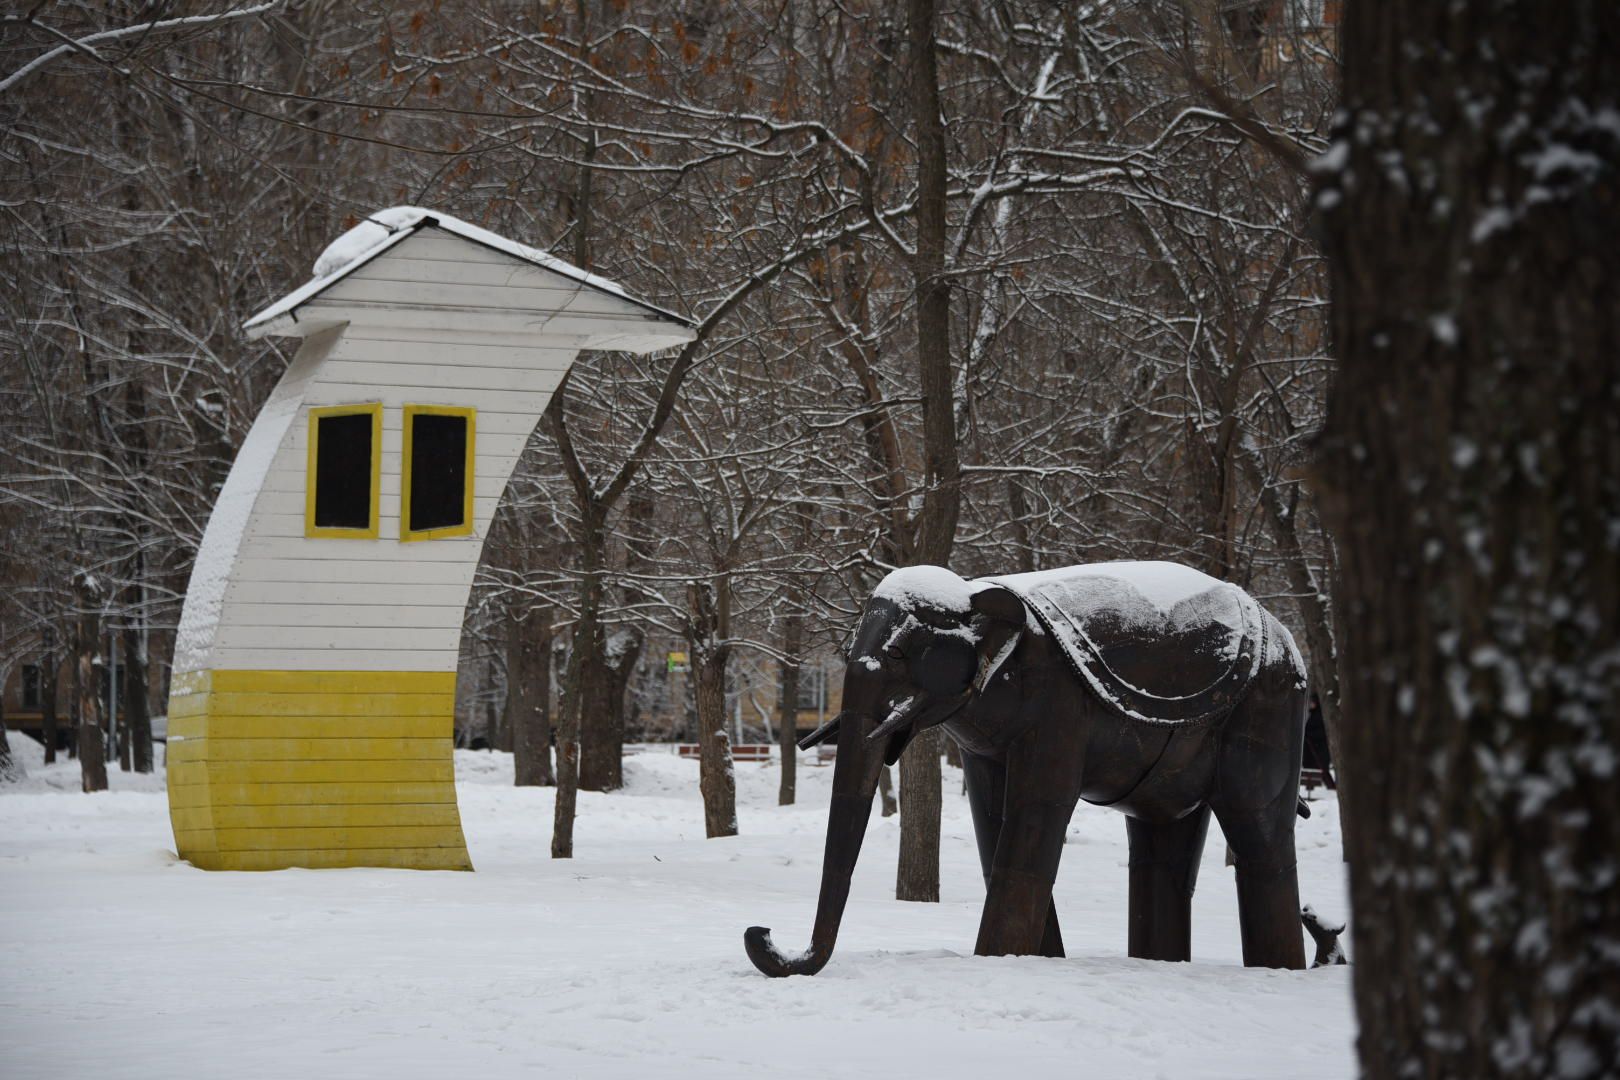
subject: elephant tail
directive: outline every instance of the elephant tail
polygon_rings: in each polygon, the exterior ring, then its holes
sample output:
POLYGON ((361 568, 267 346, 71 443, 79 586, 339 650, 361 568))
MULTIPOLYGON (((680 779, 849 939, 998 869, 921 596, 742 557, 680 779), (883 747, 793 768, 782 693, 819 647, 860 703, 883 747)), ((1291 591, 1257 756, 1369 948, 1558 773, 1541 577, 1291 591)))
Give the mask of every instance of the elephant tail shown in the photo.
POLYGON ((1316 953, 1311 968, 1348 964, 1348 958, 1338 937, 1345 928, 1343 923, 1335 925, 1327 923, 1310 905, 1305 905, 1300 912, 1303 925, 1315 943, 1316 953))

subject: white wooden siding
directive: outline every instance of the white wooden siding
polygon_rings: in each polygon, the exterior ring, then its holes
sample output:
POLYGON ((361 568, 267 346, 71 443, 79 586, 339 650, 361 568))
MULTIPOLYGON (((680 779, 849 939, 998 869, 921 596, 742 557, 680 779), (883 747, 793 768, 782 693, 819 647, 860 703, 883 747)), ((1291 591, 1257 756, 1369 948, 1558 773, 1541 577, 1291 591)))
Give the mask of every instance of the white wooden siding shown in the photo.
POLYGON ((487 529, 514 467, 557 386, 582 347, 658 348, 689 339, 692 332, 630 301, 436 229, 424 228, 295 310, 294 333, 342 323, 308 338, 254 427, 230 477, 199 553, 198 566, 229 567, 189 592, 175 670, 454 671, 466 601, 487 529), (377 540, 304 537, 309 407, 382 401, 383 405, 377 540), (476 408, 473 535, 406 543, 399 541, 403 407, 409 403, 476 408))
POLYGON ((296 415, 281 428, 277 450, 259 470, 251 513, 236 535, 233 565, 211 636, 183 670, 220 669, 454 671, 468 591, 482 551, 482 540, 515 464, 576 350, 553 339, 457 335, 458 341, 417 341, 395 329, 392 337, 352 337, 347 329, 324 337, 319 359, 294 387, 277 387, 285 410, 290 395, 296 395, 296 415), (379 495, 379 538, 374 540, 314 539, 304 537, 309 407, 364 401, 384 402, 379 495), (474 535, 406 543, 398 541, 404 404, 468 406, 475 408, 474 535))

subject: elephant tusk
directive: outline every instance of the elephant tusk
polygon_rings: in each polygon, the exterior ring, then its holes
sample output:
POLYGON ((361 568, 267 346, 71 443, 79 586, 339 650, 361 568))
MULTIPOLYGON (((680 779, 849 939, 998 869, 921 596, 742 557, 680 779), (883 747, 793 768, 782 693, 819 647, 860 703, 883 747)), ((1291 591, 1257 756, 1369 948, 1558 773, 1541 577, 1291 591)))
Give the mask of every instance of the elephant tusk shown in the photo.
POLYGON ((836 736, 845 717, 846 712, 840 712, 817 728, 811 733, 797 742, 798 749, 807 751, 820 743, 836 736))
POLYGON ((918 693, 897 706, 887 719, 868 736, 868 741, 880 741, 887 738, 902 728, 908 726, 927 705, 927 694, 918 693))

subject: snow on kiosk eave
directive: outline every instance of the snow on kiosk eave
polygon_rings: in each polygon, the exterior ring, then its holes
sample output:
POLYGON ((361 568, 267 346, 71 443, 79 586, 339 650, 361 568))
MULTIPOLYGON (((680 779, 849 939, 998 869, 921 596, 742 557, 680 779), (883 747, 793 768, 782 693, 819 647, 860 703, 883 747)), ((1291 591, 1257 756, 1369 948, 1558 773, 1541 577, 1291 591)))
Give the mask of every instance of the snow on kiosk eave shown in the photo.
POLYGON ((652 314, 690 329, 692 320, 635 297, 616 282, 584 270, 543 251, 443 213, 417 207, 399 206, 375 212, 330 243, 316 259, 311 280, 244 321, 243 329, 250 339, 285 333, 297 322, 297 309, 360 268, 424 228, 433 227, 632 303, 652 314))

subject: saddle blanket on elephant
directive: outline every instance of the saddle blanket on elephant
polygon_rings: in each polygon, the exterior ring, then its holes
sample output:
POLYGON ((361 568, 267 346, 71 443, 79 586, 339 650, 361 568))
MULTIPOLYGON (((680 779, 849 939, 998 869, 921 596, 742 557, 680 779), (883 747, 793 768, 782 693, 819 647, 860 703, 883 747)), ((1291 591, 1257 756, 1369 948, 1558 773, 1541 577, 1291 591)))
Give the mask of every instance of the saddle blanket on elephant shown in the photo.
POLYGON ((1223 717, 1240 701, 1266 656, 1266 619, 1259 605, 1243 590, 1185 566, 1164 562, 1113 562, 982 579, 1009 588, 1026 603, 1080 677, 1107 707, 1127 717, 1162 725, 1193 725, 1223 717))

